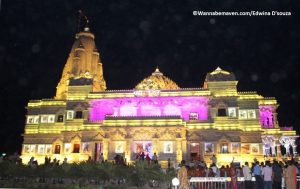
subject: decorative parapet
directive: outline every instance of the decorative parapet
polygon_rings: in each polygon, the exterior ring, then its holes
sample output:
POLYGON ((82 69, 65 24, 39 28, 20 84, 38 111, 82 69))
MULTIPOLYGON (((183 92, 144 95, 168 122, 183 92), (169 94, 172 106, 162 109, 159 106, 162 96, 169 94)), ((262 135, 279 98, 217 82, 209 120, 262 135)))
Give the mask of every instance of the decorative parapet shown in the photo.
MULTIPOLYGON (((211 91, 201 88, 182 88, 184 89, 172 90, 152 90, 153 93, 149 90, 108 90, 101 92, 94 93, 94 92, 89 93, 88 96, 89 99, 110 98, 116 98, 129 97, 144 96, 166 96, 164 97, 173 96, 209 96, 211 95, 211 91), (152 94, 149 95, 149 91, 152 94), (146 95, 140 95, 142 94, 148 94, 146 95), (150 95, 154 94, 155 92, 155 95, 150 95)), ((237 95, 232 95, 235 96, 237 95)))
POLYGON ((107 115, 106 117, 105 115, 105 120, 140 120, 157 119, 182 119, 181 116, 170 116, 172 115, 168 116, 115 116, 107 115))
POLYGON ((190 129, 198 129, 196 130, 201 129, 214 129, 213 125, 214 126, 212 122, 205 122, 199 123, 201 122, 195 123, 188 122, 186 125, 187 128, 190 129))
POLYGON ((256 93, 258 92, 255 91, 245 91, 241 92, 238 92, 239 99, 244 100, 252 100, 263 99, 264 97, 256 93))
POLYGON ((284 136, 290 136, 299 137, 296 135, 296 131, 292 130, 282 130, 281 128, 279 129, 275 128, 277 129, 261 129, 263 130, 263 134, 268 135, 272 135, 276 134, 284 136))
POLYGON ((264 99, 260 100, 259 101, 259 105, 277 105, 277 99, 276 101, 275 97, 264 97, 264 99))
POLYGON ((143 127, 152 126, 165 126, 163 127, 172 126, 184 126, 187 124, 181 119, 153 119, 135 120, 120 119, 116 120, 104 120, 103 122, 103 126, 116 126, 120 127, 125 126, 145 126, 143 127))
POLYGON ((27 108, 35 107, 46 106, 64 106, 66 105, 66 101, 51 99, 44 99, 40 100, 30 100, 27 106, 27 108))

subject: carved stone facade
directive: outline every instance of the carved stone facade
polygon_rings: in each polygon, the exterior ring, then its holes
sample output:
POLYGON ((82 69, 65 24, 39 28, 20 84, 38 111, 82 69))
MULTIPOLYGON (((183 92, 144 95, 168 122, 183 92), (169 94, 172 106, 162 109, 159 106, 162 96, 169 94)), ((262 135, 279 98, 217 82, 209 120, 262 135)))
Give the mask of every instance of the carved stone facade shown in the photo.
POLYGON ((22 155, 25 164, 33 155, 39 163, 43 163, 45 156, 62 160, 66 157, 69 162, 85 161, 90 157, 97 161, 102 153, 105 160, 113 161, 116 155, 121 155, 130 163, 143 155, 151 157, 156 153, 161 164, 165 167, 169 158, 175 166, 183 159, 203 159, 210 163, 211 155, 216 154, 219 164, 227 164, 232 161, 233 157, 239 162, 251 161, 255 158, 260 159, 271 157, 281 158, 295 153, 295 146, 296 132, 291 128, 279 127, 276 113, 278 106, 276 99, 263 97, 255 92, 238 92, 236 79, 233 73, 218 68, 206 76, 203 88, 179 88, 177 84, 162 74, 157 68, 153 74, 145 79, 132 90, 106 90, 106 85, 103 78, 102 65, 94 40, 94 36, 87 28, 78 34, 66 64, 60 81, 57 88, 57 96, 53 99, 32 100, 28 103, 22 155))

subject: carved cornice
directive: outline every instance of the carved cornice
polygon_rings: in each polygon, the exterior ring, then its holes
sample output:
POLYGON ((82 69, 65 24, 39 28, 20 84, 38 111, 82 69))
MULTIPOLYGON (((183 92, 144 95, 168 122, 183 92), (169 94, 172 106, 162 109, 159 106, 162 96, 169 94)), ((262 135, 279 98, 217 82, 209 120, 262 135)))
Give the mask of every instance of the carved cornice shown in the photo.
POLYGON ((93 141, 99 141, 103 140, 104 137, 105 139, 105 133, 103 132, 98 132, 98 133, 90 139, 93 141))
POLYGON ((79 135, 78 133, 72 137, 71 138, 71 142, 74 141, 78 140, 81 141, 81 135, 79 135))
POLYGON ((132 138, 135 140, 151 140, 154 132, 149 129, 138 129, 138 130, 136 129, 132 135, 132 138))
POLYGON ((126 131, 123 129, 118 129, 120 128, 116 129, 110 132, 109 134, 109 138, 113 140, 125 140, 125 136, 127 135, 126 131))

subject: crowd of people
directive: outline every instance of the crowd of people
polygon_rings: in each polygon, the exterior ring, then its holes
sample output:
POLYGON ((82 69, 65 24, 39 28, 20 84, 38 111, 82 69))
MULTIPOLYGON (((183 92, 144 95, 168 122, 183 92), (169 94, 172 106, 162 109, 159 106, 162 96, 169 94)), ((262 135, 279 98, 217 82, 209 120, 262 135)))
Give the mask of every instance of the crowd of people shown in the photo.
POLYGON ((142 161, 146 160, 148 163, 149 165, 152 161, 152 163, 156 163, 157 165, 158 161, 158 157, 156 153, 153 154, 151 158, 150 153, 146 153, 143 151, 139 153, 137 153, 136 158, 136 160, 142 161))
POLYGON ((222 166, 217 166, 217 161, 215 155, 211 159, 211 165, 209 166, 203 161, 192 161, 187 163, 183 160, 178 171, 178 177, 180 181, 182 189, 187 188, 187 177, 230 177, 231 181, 227 183, 228 187, 226 188, 235 189, 243 188, 248 189, 280 189, 284 188, 289 189, 296 189, 297 185, 297 177, 300 173, 299 164, 295 161, 293 159, 287 162, 279 162, 275 160, 272 161, 260 162, 255 159, 250 167, 248 162, 241 166, 240 164, 233 161, 230 165, 222 166), (237 181, 239 176, 244 178, 244 182, 237 181))

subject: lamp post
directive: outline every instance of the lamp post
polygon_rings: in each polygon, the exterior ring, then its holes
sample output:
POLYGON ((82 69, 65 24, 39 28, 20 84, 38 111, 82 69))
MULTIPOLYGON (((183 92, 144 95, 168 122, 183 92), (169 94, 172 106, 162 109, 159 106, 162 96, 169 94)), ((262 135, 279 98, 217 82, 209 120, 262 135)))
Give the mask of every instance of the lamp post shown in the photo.
POLYGON ((175 176, 172 180, 172 185, 173 185, 175 189, 178 189, 178 187, 180 183, 178 178, 176 177, 175 176))

